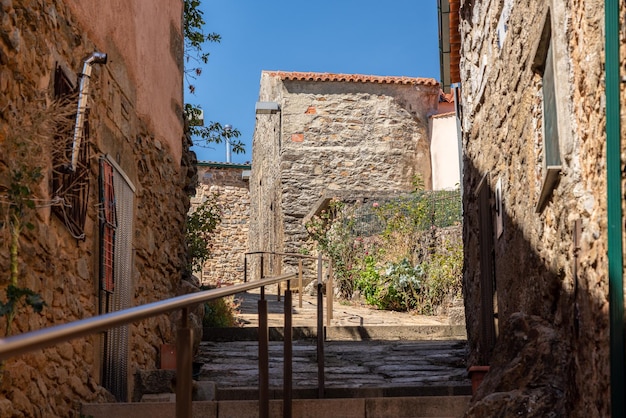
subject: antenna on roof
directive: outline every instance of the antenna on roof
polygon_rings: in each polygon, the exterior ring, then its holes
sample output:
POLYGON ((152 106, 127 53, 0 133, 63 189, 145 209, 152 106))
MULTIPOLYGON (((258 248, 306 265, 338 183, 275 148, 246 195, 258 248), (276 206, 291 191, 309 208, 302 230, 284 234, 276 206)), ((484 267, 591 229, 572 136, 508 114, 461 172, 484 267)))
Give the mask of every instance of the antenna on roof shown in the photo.
POLYGON ((228 124, 224 126, 224 130, 223 135, 225 139, 226 153, 226 162, 229 163, 231 162, 231 147, 230 138, 232 131, 232 126, 228 124))

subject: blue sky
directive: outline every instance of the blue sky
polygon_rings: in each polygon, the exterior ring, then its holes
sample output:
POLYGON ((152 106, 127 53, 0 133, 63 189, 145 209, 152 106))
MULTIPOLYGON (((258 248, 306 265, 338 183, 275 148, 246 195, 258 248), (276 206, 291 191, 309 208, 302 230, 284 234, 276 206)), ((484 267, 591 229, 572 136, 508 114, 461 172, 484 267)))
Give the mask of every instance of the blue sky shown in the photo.
MULTIPOLYGON (((252 160, 252 141, 255 119, 255 104, 258 100, 260 79, 262 70, 341 73, 392 76, 430 77, 439 80, 437 0, 318 0, 313 2, 241 0, 203 0, 202 4, 207 32, 216 32, 222 36, 221 43, 208 43, 205 49, 210 55, 208 64, 202 66, 202 75, 192 83, 197 87, 194 95, 186 94, 186 101, 200 106, 204 111, 205 120, 229 124, 240 130, 246 149, 246 154, 232 154, 232 163, 244 163, 252 160)), ((194 147, 200 161, 226 161, 225 144, 213 145, 213 149, 194 147)))

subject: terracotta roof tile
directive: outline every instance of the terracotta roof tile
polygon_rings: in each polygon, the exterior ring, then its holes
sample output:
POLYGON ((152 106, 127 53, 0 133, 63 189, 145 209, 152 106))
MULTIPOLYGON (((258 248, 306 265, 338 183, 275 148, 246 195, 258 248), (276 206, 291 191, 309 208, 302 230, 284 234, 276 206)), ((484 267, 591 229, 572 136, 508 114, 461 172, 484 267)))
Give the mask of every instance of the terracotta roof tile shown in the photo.
POLYGON ((452 93, 446 93, 441 90, 440 91, 440 96, 439 101, 442 102, 453 103, 454 101, 454 94, 452 93))
POLYGON ((371 83, 388 84, 421 85, 436 86, 440 84, 437 80, 430 78, 421 78, 401 76, 379 76, 371 75, 349 74, 320 73, 314 72, 294 72, 272 71, 266 71, 264 72, 273 77, 279 77, 283 80, 302 81, 323 81, 371 83))
POLYGON ((454 116, 457 114, 453 111, 451 112, 447 112, 443 113, 435 114, 430 115, 430 118, 435 119, 449 117, 454 116))
POLYGON ((459 14, 460 0, 450 0, 449 4, 450 10, 449 36, 450 38, 450 79, 451 83, 456 83, 460 82, 460 58, 461 38, 459 30, 459 14))

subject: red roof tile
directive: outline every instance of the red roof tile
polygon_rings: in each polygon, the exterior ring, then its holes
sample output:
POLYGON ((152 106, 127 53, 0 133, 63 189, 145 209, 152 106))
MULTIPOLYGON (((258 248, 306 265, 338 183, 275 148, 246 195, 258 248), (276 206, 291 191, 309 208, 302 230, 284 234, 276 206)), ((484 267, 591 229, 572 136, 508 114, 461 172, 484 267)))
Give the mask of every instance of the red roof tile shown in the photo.
POLYGON ((431 116, 429 117, 434 119, 437 118, 442 118, 454 116, 456 115, 456 112, 452 111, 453 112, 448 112, 436 114, 429 115, 431 116))
POLYGON ((442 102, 453 103, 454 101, 454 94, 452 93, 446 93, 441 90, 440 91, 440 96, 439 101, 442 102))
POLYGON ((459 12, 460 0, 450 0, 449 4, 450 10, 449 34, 450 40, 450 79, 451 83, 456 83, 460 82, 460 59, 461 37, 459 30, 460 26, 459 21, 459 12))
POLYGON ((266 71, 264 72, 273 77, 279 77, 283 80, 302 81, 323 81, 372 83, 387 84, 422 85, 436 86, 440 84, 437 80, 430 78, 422 78, 399 76, 379 76, 371 75, 349 74, 320 73, 312 72, 294 72, 272 71, 266 71))

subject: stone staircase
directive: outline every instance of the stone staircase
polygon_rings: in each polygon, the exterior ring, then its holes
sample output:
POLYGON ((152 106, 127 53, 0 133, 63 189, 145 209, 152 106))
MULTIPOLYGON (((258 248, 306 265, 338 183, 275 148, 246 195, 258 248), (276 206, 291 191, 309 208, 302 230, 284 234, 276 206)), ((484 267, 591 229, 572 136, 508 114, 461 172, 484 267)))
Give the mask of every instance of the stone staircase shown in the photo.
MULTIPOLYGON (((469 402, 469 396, 413 397, 374 398, 338 399, 294 399, 292 406, 292 418, 299 418, 453 418, 462 416, 469 402)), ((109 404, 95 404, 83 405, 82 416, 97 418, 105 417, 128 418, 175 418, 175 403, 153 403, 109 404)), ((246 400, 237 401, 201 401, 193 403, 193 418, 255 418, 259 416, 258 401, 246 400)), ((282 401, 271 399, 269 417, 283 417, 282 401)))
MULTIPOLYGON (((305 318, 294 316, 293 366, 292 417, 369 417, 461 417, 468 405, 471 395, 471 383, 468 377, 465 363, 466 347, 464 327, 437 322, 430 318, 416 319, 378 311, 371 314, 341 306, 332 326, 325 328, 326 341, 324 347, 325 375, 324 398, 318 400, 316 344, 316 328, 305 318)), ((195 361, 201 365, 195 376, 199 395, 194 398, 193 417, 258 417, 258 347, 255 340, 258 333, 254 316, 250 316, 246 327, 230 329, 206 329, 195 361)), ((144 396, 144 403, 84 405, 82 412, 85 417, 175 417, 175 394, 152 394, 144 396)), ((270 417, 283 417, 283 350, 281 321, 270 319, 270 417)), ((279 317, 280 308, 269 309, 279 317)))

